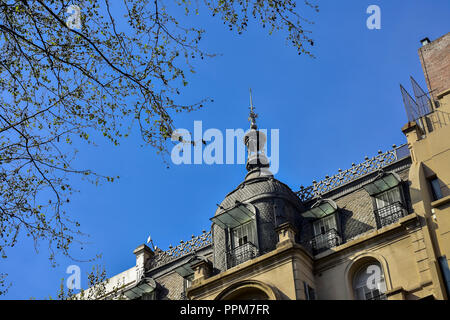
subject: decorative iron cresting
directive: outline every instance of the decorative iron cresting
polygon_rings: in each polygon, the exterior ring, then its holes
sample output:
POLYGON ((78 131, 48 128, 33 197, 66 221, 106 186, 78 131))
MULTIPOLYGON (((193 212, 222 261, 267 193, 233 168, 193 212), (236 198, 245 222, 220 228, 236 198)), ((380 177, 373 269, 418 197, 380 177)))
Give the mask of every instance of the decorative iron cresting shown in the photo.
POLYGON ((405 157, 409 156, 408 144, 405 144, 398 147, 394 145, 392 149, 384 153, 379 151, 377 156, 370 158, 366 157, 364 162, 357 164, 353 163, 351 168, 344 170, 339 169, 337 174, 330 177, 327 176, 319 182, 313 181, 313 185, 306 187, 301 186, 299 191, 296 193, 302 201, 307 201, 318 197, 325 193, 337 188, 343 185, 382 168, 405 157))
POLYGON ((155 257, 151 261, 150 268, 155 268, 166 264, 176 259, 189 254, 195 252, 212 244, 212 237, 211 230, 207 232, 208 231, 203 230, 202 234, 195 236, 193 235, 191 239, 185 242, 181 241, 179 245, 175 246, 176 247, 169 246, 169 249, 165 251, 159 250, 155 251, 155 257))

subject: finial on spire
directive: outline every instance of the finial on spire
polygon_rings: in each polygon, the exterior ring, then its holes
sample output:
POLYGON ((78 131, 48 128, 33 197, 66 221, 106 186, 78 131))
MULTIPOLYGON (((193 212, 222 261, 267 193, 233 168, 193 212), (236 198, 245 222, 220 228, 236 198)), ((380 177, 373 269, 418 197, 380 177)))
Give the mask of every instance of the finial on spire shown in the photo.
POLYGON ((257 129, 256 120, 256 119, 258 116, 254 111, 254 107, 252 101, 252 93, 251 88, 249 89, 250 93, 250 112, 249 121, 251 121, 251 129, 257 129))

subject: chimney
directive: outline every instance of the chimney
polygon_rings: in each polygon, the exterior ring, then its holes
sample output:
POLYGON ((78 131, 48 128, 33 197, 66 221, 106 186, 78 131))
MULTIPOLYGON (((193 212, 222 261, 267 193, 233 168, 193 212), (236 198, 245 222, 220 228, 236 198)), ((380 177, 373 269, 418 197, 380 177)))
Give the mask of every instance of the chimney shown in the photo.
POLYGON ((149 247, 144 244, 143 244, 139 246, 132 252, 135 254, 136 258, 136 262, 137 282, 141 280, 144 275, 145 270, 145 266, 148 260, 154 257, 154 253, 149 247))

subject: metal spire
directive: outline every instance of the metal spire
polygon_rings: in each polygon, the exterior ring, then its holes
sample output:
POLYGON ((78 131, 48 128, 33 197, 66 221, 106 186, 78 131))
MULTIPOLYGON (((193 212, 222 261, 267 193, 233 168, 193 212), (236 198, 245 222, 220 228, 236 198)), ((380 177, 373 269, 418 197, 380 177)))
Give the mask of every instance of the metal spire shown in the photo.
POLYGON ((254 111, 254 107, 252 101, 252 93, 251 88, 249 89, 250 93, 250 112, 249 121, 251 121, 251 129, 256 129, 257 127, 256 123, 256 119, 258 116, 254 111))

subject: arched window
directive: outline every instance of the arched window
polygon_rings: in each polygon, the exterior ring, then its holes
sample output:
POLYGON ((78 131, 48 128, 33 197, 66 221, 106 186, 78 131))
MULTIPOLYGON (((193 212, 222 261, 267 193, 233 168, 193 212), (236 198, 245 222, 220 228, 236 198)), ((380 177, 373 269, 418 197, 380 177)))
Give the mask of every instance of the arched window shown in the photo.
POLYGON ((269 298, 267 294, 263 291, 258 288, 254 288, 250 287, 251 288, 241 288, 241 289, 234 292, 223 298, 223 300, 269 300, 269 298))
POLYGON ((229 287, 222 291, 214 300, 276 300, 280 299, 280 297, 275 289, 270 286, 259 281, 253 280, 245 280, 238 283, 233 284, 229 287))
POLYGON ((353 285, 354 295, 355 299, 360 300, 382 300, 386 299, 385 293, 386 291, 386 285, 385 278, 382 267, 378 261, 372 261, 365 264, 357 270, 353 278, 353 285))

